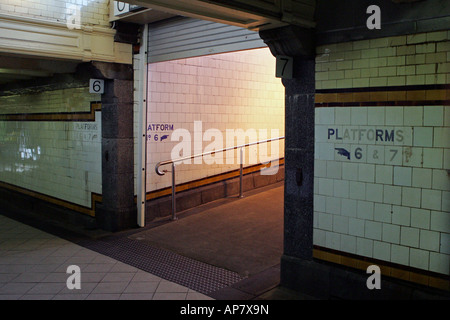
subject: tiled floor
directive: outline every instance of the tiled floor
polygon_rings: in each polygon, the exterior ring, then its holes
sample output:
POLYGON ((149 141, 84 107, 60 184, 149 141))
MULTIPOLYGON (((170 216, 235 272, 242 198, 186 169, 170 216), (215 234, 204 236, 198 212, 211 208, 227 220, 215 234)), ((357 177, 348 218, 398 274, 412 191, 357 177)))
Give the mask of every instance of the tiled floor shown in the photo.
POLYGON ((139 269, 40 230, 0 215, 0 300, 20 300, 27 299, 50 300, 56 299, 97 300, 113 299, 118 300, 208 300, 212 298, 139 269), (80 268, 80 279, 81 289, 69 289, 66 282, 73 275, 67 272, 67 268, 73 264, 80 268))

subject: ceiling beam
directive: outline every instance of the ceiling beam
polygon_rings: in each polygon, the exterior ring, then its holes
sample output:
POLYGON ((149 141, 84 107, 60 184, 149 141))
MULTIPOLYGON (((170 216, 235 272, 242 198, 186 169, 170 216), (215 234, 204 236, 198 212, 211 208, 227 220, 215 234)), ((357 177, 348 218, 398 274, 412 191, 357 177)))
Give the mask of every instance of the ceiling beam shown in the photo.
POLYGON ((315 25, 313 18, 315 6, 315 0, 273 0, 271 1, 261 0, 158 0, 127 0, 127 2, 160 11, 194 18, 208 20, 221 23, 233 25, 257 31, 276 28, 291 24, 298 25, 302 27, 313 28, 315 25))
POLYGON ((7 76, 24 76, 29 77, 27 76, 34 77, 48 77, 52 75, 53 74, 45 71, 35 70, 18 69, 4 68, 0 68, 0 75, 7 76))

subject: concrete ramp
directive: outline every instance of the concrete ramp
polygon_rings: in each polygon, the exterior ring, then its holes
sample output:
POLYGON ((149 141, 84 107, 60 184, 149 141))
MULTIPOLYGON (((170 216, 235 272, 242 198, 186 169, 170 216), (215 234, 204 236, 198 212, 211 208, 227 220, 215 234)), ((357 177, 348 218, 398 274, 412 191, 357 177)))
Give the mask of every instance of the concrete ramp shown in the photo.
POLYGON ((283 182, 246 193, 244 198, 227 198, 180 213, 178 221, 172 221, 132 234, 128 238, 145 242, 152 246, 166 249, 184 256, 235 272, 244 277, 252 276, 279 264, 282 253, 283 239, 283 182))

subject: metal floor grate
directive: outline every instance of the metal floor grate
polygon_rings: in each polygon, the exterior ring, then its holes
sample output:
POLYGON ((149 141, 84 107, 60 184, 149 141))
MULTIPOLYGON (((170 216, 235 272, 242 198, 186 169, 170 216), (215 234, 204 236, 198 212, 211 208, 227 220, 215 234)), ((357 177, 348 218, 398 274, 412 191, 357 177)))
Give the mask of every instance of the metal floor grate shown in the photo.
POLYGON ((125 237, 90 241, 83 241, 78 244, 92 250, 113 258, 117 260, 153 274, 167 280, 174 282, 206 295, 239 282, 245 278, 234 272, 217 267, 182 256, 167 250, 151 246, 140 241, 125 237))

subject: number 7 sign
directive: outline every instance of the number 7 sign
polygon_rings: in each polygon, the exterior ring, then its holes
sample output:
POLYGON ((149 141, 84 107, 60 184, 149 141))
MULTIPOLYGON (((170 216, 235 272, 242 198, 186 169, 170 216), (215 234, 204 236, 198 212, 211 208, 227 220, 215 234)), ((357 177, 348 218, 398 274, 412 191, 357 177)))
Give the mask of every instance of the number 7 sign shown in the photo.
POLYGON ((293 77, 293 63, 294 59, 292 57, 284 56, 277 56, 276 59, 276 77, 281 78, 288 79, 292 79, 293 77))

